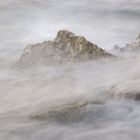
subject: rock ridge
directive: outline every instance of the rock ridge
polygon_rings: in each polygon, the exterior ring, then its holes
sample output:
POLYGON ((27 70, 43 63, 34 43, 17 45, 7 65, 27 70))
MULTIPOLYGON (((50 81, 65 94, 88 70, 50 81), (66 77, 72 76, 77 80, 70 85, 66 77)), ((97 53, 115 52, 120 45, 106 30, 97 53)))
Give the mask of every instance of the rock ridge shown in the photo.
POLYGON ((31 45, 31 44, 26 47, 18 62, 18 64, 22 64, 26 65, 27 64, 44 63, 49 63, 51 64, 56 63, 60 63, 74 61, 75 61, 96 60, 102 58, 106 58, 114 56, 101 48, 100 48, 95 44, 91 42, 86 40, 86 38, 82 36, 78 36, 73 33, 66 30, 62 30, 58 32, 56 38, 52 41, 46 41, 42 43, 39 43, 31 45))

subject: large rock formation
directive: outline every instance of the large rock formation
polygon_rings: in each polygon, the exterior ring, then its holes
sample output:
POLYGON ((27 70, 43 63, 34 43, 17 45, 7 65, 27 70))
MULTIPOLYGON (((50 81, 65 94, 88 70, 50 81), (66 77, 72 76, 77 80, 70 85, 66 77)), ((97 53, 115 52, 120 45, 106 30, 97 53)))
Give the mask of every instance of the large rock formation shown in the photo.
POLYGON ((112 55, 108 53, 104 50, 100 48, 96 45, 86 40, 84 37, 80 36, 76 36, 74 33, 64 30, 60 31, 59 31, 54 41, 45 41, 45 42, 32 45, 28 45, 24 50, 24 52, 20 58, 19 62, 18 60, 18 65, 30 65, 38 63, 51 63, 49 64, 58 63, 62 63, 70 61, 80 61, 92 59, 106 58, 112 56, 112 55))

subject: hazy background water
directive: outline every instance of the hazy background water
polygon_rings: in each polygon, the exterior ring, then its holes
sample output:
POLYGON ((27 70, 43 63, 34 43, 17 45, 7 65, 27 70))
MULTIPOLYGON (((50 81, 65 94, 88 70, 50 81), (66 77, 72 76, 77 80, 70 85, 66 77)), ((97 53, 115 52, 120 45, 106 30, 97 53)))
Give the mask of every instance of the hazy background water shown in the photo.
POLYGON ((126 0, 117 0, 119 1, 111 0, 59 0, 6 0, 2 1, 2 0, 0 2, 0 48, 10 48, 14 49, 16 48, 20 49, 24 47, 29 43, 38 42, 54 38, 57 31, 63 29, 67 29, 81 35, 86 36, 90 40, 97 44, 101 47, 106 49, 111 48, 115 44, 123 45, 128 42, 130 42, 137 36, 140 31, 139 29, 140 21, 140 4, 139 0, 132 0, 134 1, 126 0))

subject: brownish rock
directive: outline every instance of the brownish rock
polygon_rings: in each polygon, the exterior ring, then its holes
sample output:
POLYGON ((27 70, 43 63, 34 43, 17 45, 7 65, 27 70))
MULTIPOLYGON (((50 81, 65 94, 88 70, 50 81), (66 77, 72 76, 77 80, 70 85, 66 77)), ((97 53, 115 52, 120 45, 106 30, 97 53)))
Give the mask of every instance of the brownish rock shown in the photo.
POLYGON ((54 41, 45 41, 45 42, 32 45, 28 45, 24 50, 24 52, 20 58, 20 59, 18 62, 18 64, 26 65, 28 64, 43 63, 51 63, 49 64, 58 63, 62 63, 72 61, 80 61, 92 59, 94 60, 102 58, 107 58, 113 56, 97 46, 89 41, 86 40, 85 37, 80 36, 76 36, 74 33, 64 30, 58 32, 56 38, 55 37, 54 41))

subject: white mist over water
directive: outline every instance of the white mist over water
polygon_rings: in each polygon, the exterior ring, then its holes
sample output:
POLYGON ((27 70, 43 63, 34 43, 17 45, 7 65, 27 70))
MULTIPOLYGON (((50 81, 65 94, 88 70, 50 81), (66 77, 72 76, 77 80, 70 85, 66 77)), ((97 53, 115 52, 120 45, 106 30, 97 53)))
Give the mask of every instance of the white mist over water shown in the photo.
POLYGON ((140 136, 139 132, 140 128, 140 102, 132 99, 125 99, 125 93, 135 94, 140 92, 139 86, 140 84, 140 57, 126 57, 125 59, 114 61, 105 61, 87 62, 55 66, 43 66, 33 67, 29 69, 15 69, 13 66, 22 52, 20 51, 27 43, 38 42, 54 38, 57 31, 61 29, 68 29, 79 35, 83 35, 101 47, 106 49, 111 48, 114 44, 118 44, 122 45, 132 40, 139 32, 140 16, 140 5, 139 0, 120 0, 116 1, 112 0, 104 1, 106 0, 73 0, 69 1, 59 0, 6 0, 4 1, 0 0, 0 55, 0 139, 3 140, 86 140, 116 140, 120 139, 127 140, 139 140, 140 136))
POLYGON ((114 61, 93 61, 56 66, 40 66, 27 69, 16 69, 12 67, 14 61, 7 60, 3 65, 1 62, 0 77, 0 139, 5 140, 29 140, 68 140, 95 139, 100 140, 104 137, 105 140, 116 140, 119 138, 129 140, 139 140, 140 136, 139 132, 140 126, 140 110, 139 112, 140 102, 132 99, 125 99, 124 93, 136 93, 140 92, 139 86, 140 82, 140 76, 139 72, 140 68, 140 56, 114 61))
POLYGON ((72 1, 64 0, 3 0, 5 1, 0 0, 0 32, 1 30, 0 37, 0 48, 8 48, 13 49, 17 48, 19 49, 25 47, 29 43, 39 42, 50 39, 54 38, 56 34, 59 30, 66 29, 71 31, 77 34, 85 36, 89 40, 95 43, 101 47, 107 49, 112 48, 115 43, 122 46, 126 43, 131 42, 137 36, 140 31, 139 29, 140 21, 140 9, 139 11, 140 4, 139 0, 132 0, 134 1, 126 0, 121 0, 117 1, 111 0, 105 1, 107 0, 70 0, 72 1))

